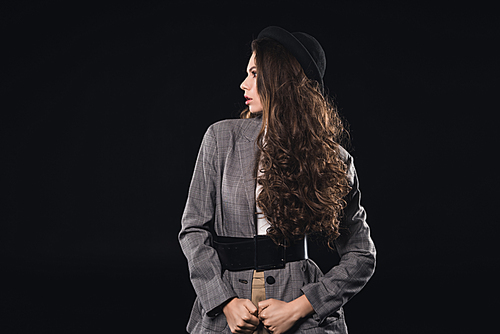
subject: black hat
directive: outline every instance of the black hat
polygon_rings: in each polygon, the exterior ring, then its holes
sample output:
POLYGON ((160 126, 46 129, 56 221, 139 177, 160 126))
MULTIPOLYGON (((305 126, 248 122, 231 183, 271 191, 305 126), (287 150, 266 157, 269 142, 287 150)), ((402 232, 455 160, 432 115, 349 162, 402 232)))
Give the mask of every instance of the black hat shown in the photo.
POLYGON ((323 49, 319 43, 314 37, 302 32, 298 32, 290 33, 284 29, 276 26, 271 26, 262 30, 258 35, 257 39, 268 37, 282 44, 299 62, 308 78, 318 81, 320 85, 323 89, 323 79, 326 68, 326 57, 323 49))

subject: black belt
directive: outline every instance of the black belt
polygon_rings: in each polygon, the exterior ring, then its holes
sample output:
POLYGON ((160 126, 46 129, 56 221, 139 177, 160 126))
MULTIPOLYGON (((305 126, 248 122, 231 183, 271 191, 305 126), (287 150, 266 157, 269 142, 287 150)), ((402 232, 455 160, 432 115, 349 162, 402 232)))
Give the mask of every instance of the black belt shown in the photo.
POLYGON ((307 242, 305 238, 286 247, 280 246, 275 244, 270 237, 263 235, 257 235, 252 238, 222 237, 217 237, 214 241, 214 246, 218 253, 223 268, 230 271, 247 270, 247 269, 264 270, 284 268, 287 262, 292 262, 308 258, 307 251, 307 242))

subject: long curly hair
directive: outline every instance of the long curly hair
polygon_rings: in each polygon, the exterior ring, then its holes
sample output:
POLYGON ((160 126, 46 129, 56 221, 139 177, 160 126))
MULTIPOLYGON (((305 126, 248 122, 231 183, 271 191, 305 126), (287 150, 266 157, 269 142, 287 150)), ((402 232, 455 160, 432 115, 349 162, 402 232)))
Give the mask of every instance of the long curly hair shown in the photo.
MULTIPOLYGON (((333 248, 333 242, 340 234, 340 222, 346 202, 344 198, 350 190, 347 178, 346 166, 339 155, 339 142, 349 137, 334 104, 322 94, 318 82, 308 79, 298 61, 282 45, 271 39, 263 38, 252 42, 252 50, 255 54, 255 60, 257 68, 257 88, 263 106, 262 117, 262 127, 257 139, 257 143, 260 153, 257 158, 256 165, 258 169, 257 182, 263 187, 256 201, 270 224, 267 233, 277 244, 285 244, 301 239, 306 235, 318 235, 326 238, 329 247, 333 248)), ((240 116, 246 118, 258 116, 245 109, 240 116)))

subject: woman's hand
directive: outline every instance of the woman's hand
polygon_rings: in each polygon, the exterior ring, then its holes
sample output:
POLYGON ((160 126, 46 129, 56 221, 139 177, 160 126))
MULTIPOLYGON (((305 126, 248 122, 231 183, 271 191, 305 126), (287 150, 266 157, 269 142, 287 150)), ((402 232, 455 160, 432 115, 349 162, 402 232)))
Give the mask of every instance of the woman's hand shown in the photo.
POLYGON ((289 303, 274 299, 269 299, 259 302, 259 308, 258 310, 259 318, 263 323, 267 330, 274 334, 280 334, 285 332, 288 330, 300 319, 314 313, 314 310, 311 305, 306 296, 302 294, 302 296, 290 302, 289 303))
POLYGON ((256 329, 260 322, 257 317, 258 311, 257 307, 248 299, 244 299, 234 298, 228 303, 224 306, 223 311, 226 317, 226 319, 232 333, 240 333, 249 334, 253 333, 256 329))

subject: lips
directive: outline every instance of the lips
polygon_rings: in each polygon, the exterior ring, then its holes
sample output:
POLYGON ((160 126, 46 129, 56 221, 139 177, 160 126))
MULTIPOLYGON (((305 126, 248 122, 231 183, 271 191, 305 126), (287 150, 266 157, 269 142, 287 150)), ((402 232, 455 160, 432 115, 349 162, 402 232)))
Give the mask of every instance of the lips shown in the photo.
POLYGON ((245 95, 246 96, 244 96, 246 100, 245 103, 246 104, 248 105, 252 100, 253 99, 249 97, 245 95))

